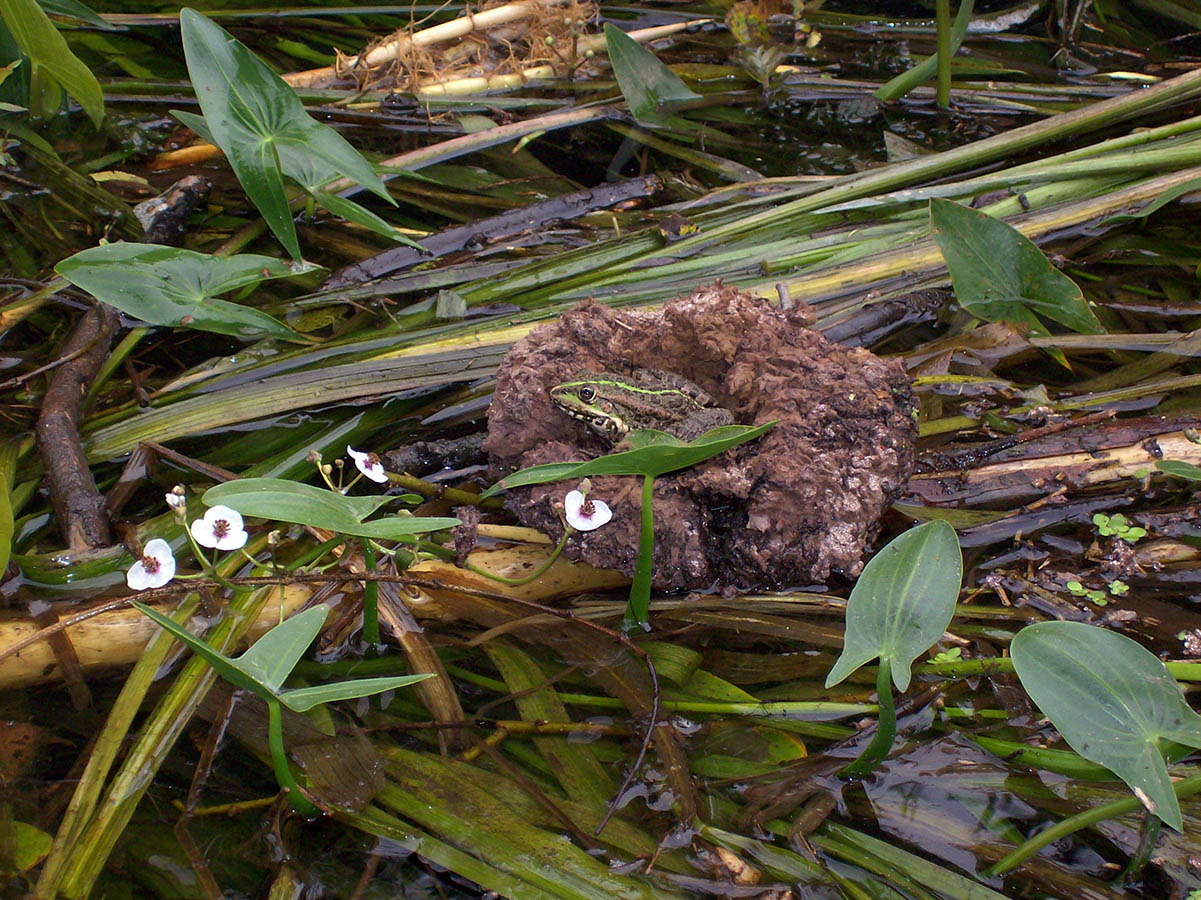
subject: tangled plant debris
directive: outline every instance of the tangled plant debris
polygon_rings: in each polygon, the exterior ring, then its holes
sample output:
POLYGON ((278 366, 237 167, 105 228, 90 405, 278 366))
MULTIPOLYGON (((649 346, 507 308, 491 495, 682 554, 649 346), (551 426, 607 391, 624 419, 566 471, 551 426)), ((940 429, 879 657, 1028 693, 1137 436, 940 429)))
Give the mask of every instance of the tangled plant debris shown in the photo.
MULTIPOLYGON (((866 350, 841 348, 808 327, 812 321, 808 309, 778 310, 762 299, 719 284, 670 302, 658 311, 617 311, 589 301, 518 342, 501 367, 485 445, 496 477, 526 466, 596 457, 608 450, 596 433, 552 407, 549 389, 584 371, 627 372, 643 364, 679 374, 706 390, 743 425, 779 421, 766 436, 689 470, 657 480, 655 491, 655 585, 662 588, 756 587, 824 581, 832 572, 856 575, 883 513, 911 473, 916 430, 909 384, 900 363, 882 360, 866 350)), ((571 538, 566 553, 591 565, 633 572, 638 550, 640 500, 638 479, 597 476, 593 485, 613 510, 613 522, 603 530, 571 538)), ((561 483, 519 489, 508 494, 508 505, 524 524, 561 536, 564 494, 573 486, 561 483)))

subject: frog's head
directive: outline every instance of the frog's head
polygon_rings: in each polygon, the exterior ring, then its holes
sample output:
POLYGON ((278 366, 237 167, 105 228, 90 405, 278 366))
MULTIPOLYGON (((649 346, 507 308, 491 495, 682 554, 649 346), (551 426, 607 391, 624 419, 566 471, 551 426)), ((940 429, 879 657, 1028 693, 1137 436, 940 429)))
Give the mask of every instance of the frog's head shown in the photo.
POLYGON ((619 441, 630 429, 625 419, 621 405, 615 398, 615 384, 604 376, 591 373, 584 373, 575 379, 558 385, 551 389, 550 396, 554 405, 572 417, 587 424, 600 436, 611 443, 619 441))

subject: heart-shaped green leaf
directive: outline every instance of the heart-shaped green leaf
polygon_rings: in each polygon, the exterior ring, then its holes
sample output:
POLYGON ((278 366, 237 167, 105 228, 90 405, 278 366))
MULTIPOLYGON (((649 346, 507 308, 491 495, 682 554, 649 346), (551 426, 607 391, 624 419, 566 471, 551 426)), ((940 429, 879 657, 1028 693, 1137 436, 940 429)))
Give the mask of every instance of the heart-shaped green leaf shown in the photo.
POLYGON ((688 443, 664 433, 648 429, 632 433, 629 439, 633 449, 607 455, 582 463, 553 463, 531 467, 504 477, 482 494, 483 499, 512 488, 595 475, 638 475, 655 477, 695 465, 726 450, 759 437, 777 423, 773 421, 757 426, 735 425, 722 426, 709 431, 688 443))
POLYGON ((620 89, 632 114, 641 125, 658 126, 666 124, 670 112, 682 103, 699 99, 675 74, 658 60, 653 53, 611 23, 605 23, 605 34, 609 58, 620 89))
POLYGON ((1081 333, 1096 334, 1105 331, 1086 302, 1080 289, 1069 277, 1053 267, 1037 246, 1006 222, 949 200, 931 199, 930 212, 932 234, 946 261, 958 302, 970 313, 988 321, 1005 321, 1044 334, 1035 313, 1081 333))
POLYGON ((385 496, 346 496, 333 491, 283 479, 252 478, 228 482, 208 489, 203 498, 206 505, 226 505, 246 516, 293 523, 335 531, 345 534, 387 540, 400 540, 415 534, 452 528, 460 524, 458 518, 395 516, 369 522, 362 521, 392 498, 385 496))
POLYGON ((75 254, 56 265, 57 273, 105 303, 153 325, 182 326, 229 335, 250 336, 266 333, 288 341, 302 340, 291 329, 257 309, 218 299, 219 295, 266 280, 304 274, 320 267, 304 263, 290 263, 271 257, 247 254, 224 258, 178 248, 129 242, 101 245, 75 254))
POLYGON ((1048 621, 1023 628, 1011 643, 1011 657, 1023 687, 1071 747, 1084 758, 1107 768, 1124 781, 1152 813, 1177 830, 1182 829, 1182 816, 1161 751, 1161 740, 1201 749, 1201 717, 1192 710, 1161 660, 1134 640, 1102 628, 1078 622, 1048 621))
POLYGON ((367 161, 335 131, 311 118, 291 87, 265 65, 247 47, 195 10, 184 8, 180 14, 181 33, 189 72, 210 135, 226 156, 247 195, 259 210, 270 228, 295 260, 302 257, 284 186, 284 175, 295 178, 295 160, 311 158, 385 199, 393 202, 383 183, 367 161))
POLYGON ((893 683, 900 692, 908 689, 912 662, 942 637, 953 615, 962 579, 962 560, 957 534, 945 521, 932 521, 904 532, 879 551, 865 567, 848 598, 844 649, 826 679, 826 687, 836 685, 864 664, 877 657, 890 664, 893 683))
MULTIPOLYGON (((338 177, 338 173, 321 159, 300 151, 293 143, 276 144, 282 170, 329 212, 367 228, 382 236, 418 249, 423 249, 420 244, 404 235, 376 214, 349 199, 328 192, 322 189, 338 177)), ((175 117, 209 143, 216 143, 202 116, 177 110, 172 112, 175 117)))

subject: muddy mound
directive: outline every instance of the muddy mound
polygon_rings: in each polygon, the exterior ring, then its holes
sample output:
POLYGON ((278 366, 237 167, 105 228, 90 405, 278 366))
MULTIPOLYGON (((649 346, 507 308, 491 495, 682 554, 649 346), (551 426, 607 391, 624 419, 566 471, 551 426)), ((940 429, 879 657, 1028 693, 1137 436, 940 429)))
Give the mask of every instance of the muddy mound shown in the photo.
MULTIPOLYGON (((862 554, 877 532, 879 518, 910 475, 916 431, 909 383, 899 362, 882 360, 866 350, 841 348, 807 327, 812 321, 808 309, 780 311, 763 300, 718 284, 653 311, 619 311, 588 301, 518 342, 501 365, 485 445, 496 478, 519 468, 555 461, 584 460, 609 452, 599 435, 551 405, 548 390, 582 372, 624 372, 643 367, 677 372, 705 390, 745 425, 780 420, 765 436, 685 471, 657 479, 654 494, 655 546, 654 584, 660 588, 762 587, 823 582, 832 571, 859 574, 862 554)), ((638 549, 641 478, 601 477, 592 479, 592 496, 611 505, 614 520, 596 531, 573 536, 564 552, 574 559, 632 574, 638 549)), ((511 491, 505 495, 508 508, 524 523, 559 538, 564 495, 577 485, 562 482, 511 491)))

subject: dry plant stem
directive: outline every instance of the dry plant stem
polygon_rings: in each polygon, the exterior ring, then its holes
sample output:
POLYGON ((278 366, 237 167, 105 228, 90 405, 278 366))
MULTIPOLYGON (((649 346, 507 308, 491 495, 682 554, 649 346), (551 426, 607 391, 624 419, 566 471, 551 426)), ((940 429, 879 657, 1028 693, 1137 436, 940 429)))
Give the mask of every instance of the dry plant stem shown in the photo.
MULTIPOLYGON (((49 634, 67 629, 84 673, 126 665, 137 661, 158 629, 151 621, 127 605, 127 597, 60 619, 57 625, 41 630, 31 618, 0 620, 0 690, 62 679, 55 657, 44 641, 49 634)), ((279 623, 280 609, 287 617, 304 607, 317 585, 358 581, 403 582, 415 576, 456 577, 481 589, 496 589, 496 582, 461 570, 450 563, 430 560, 421 563, 400 576, 349 573, 263 578, 233 579, 240 586, 283 586, 282 601, 267 603, 247 629, 250 641, 279 623)), ((627 583, 619 574, 559 560, 538 582, 503 590, 514 601, 543 600, 587 590, 603 590, 627 583)), ((545 561, 550 549, 546 544, 474 551, 468 559, 477 565, 500 575, 525 572, 545 561)), ((214 582, 193 582, 140 593, 137 598, 149 603, 169 603, 189 591, 219 588, 214 582)), ((424 605, 410 599, 407 604, 418 618, 437 618, 442 612, 434 605, 424 605)))
POLYGON ((1127 446, 1089 452, 1085 451, 984 464, 971 469, 915 475, 909 481, 906 493, 927 503, 953 503, 969 506, 984 504, 1002 495, 1012 501, 1013 492, 1020 491, 1020 498, 1033 494, 1042 494, 1065 487, 1077 490, 1101 484, 1140 477, 1144 471, 1155 471, 1155 463, 1161 458, 1201 465, 1201 445, 1191 441, 1183 431, 1173 431, 1148 438, 1127 446))
POLYGON ((465 16, 409 34, 402 34, 364 54, 347 59, 342 67, 324 67, 285 75, 284 80, 292 86, 313 89, 327 87, 338 80, 337 68, 352 70, 376 67, 395 60, 409 47, 421 48, 457 39, 476 32, 522 20, 536 14, 548 4, 536 2, 516 2, 465 16))
MULTIPOLYGON (((405 603, 399 584, 380 582, 379 587, 379 614, 381 623, 404 652, 410 674, 433 673, 436 677, 417 683, 413 688, 436 723, 460 722, 466 719, 466 715, 443 664, 405 603)), ((442 729, 437 732, 442 752, 462 750, 471 743, 470 732, 442 729)))
MULTIPOLYGON (((933 239, 926 238, 895 250, 884 251, 858 260, 854 266, 833 266, 785 281, 785 285, 791 297, 809 301, 863 290, 866 286, 904 275, 911 276, 923 272, 945 272, 945 262, 933 239)), ((1145 180, 1131 186, 1008 220, 1014 227, 1036 243, 1057 232, 1108 216, 1124 212, 1152 201, 1168 190, 1201 177, 1200 166, 1145 180)), ((752 289, 763 297, 775 297, 781 279, 777 277, 754 285, 752 289)))
POLYGON ((54 298, 56 294, 69 286, 68 282, 60 277, 56 277, 34 293, 22 298, 5 304, 0 310, 0 334, 8 331, 54 298))
MULTIPOLYGON (((518 88, 532 81, 549 80, 558 76, 553 66, 533 66, 520 73, 457 79, 439 83, 433 82, 420 86, 417 96, 422 99, 468 95, 483 92, 518 88)), ((155 171, 198 164, 221 154, 220 150, 211 144, 201 143, 160 154, 149 165, 155 171)), ((632 31, 627 34, 640 43, 654 41, 710 21, 703 19, 632 31)), ((405 160, 418 159, 425 153, 439 153, 454 141, 441 143, 380 163, 384 166, 421 167, 405 160)), ((590 49, 598 53, 605 52, 604 36, 591 36, 580 41, 580 53, 590 49)), ((333 72, 332 66, 284 76, 284 80, 294 87, 314 86, 297 80, 316 72, 333 72)), ((519 122, 506 126, 522 132, 521 136, 532 130, 524 123, 519 122)), ((348 185, 343 181, 332 183, 327 189, 334 192, 345 189, 348 185)), ((493 9, 477 14, 474 18, 477 23, 493 9)), ((490 129, 485 135, 495 138, 497 129, 490 129)), ((506 137, 498 141, 491 141, 487 147, 511 139, 506 137)), ((465 135, 464 139, 478 138, 480 135, 465 135)), ((584 120, 589 121, 596 117, 584 115, 584 120)), ((559 127, 570 127, 574 122, 568 122, 559 127)), ((423 31, 414 36, 414 42, 421 35, 423 31)), ((576 110, 575 115, 588 111, 576 110)))
MULTIPOLYGON (((542 65, 526 68, 516 73, 458 78, 444 81, 429 80, 418 85, 416 94, 419 99, 431 99, 439 97, 472 95, 477 93, 520 88, 527 83, 557 78, 560 74, 553 65, 542 65)), ((646 43, 674 35, 707 23, 712 20, 700 19, 631 31, 626 34, 639 43, 646 43)), ((607 46, 604 35, 591 35, 580 38, 576 52, 582 56, 589 51, 598 54, 606 52, 607 46)))
POLYGON ((103 362, 119 322, 116 310, 98 303, 83 315, 63 349, 63 355, 71 359, 55 371, 43 400, 41 413, 35 427, 39 451, 46 473, 58 525, 68 548, 75 554, 110 545, 111 537, 105 500, 96 487, 80 438, 78 427, 88 386, 103 362))

